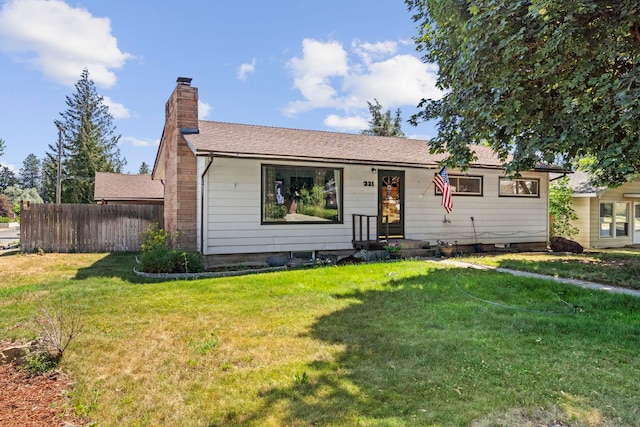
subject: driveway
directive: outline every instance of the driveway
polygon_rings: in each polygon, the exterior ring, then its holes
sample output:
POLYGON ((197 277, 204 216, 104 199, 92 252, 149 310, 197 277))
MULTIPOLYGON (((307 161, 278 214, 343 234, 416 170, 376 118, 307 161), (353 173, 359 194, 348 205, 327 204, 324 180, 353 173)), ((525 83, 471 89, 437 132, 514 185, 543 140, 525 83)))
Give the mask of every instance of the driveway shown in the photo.
POLYGON ((12 227, 8 228, 0 228, 0 249, 20 242, 20 232, 18 227, 12 227))

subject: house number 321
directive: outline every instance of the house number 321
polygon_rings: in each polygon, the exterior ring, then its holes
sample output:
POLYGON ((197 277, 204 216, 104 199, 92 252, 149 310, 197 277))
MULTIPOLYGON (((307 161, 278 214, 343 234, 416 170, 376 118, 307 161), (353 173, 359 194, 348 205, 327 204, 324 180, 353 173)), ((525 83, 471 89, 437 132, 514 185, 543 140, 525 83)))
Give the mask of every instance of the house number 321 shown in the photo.
POLYGON ((367 187, 374 187, 374 182, 372 181, 363 181, 364 186, 367 187))

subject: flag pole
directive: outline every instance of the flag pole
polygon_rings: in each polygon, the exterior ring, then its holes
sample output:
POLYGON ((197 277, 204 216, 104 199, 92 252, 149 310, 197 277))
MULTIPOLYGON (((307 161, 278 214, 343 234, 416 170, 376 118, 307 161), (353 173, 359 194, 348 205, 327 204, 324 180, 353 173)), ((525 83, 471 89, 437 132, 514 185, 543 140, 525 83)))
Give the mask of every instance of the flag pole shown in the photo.
POLYGON ((423 198, 424 195, 429 189, 433 184, 433 181, 431 181, 427 187, 425 189, 420 196, 420 198, 423 198))

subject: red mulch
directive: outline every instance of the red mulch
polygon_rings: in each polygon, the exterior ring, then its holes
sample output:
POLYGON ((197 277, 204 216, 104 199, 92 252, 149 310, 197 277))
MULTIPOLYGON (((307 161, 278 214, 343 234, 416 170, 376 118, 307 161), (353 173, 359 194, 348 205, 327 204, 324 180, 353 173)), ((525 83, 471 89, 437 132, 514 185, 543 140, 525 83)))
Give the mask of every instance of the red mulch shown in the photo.
POLYGON ((84 425, 82 421, 66 414, 65 407, 65 392, 71 390, 71 383, 64 375, 58 372, 36 376, 29 378, 13 364, 9 365, 0 365, 0 427, 45 427, 78 426, 84 425))

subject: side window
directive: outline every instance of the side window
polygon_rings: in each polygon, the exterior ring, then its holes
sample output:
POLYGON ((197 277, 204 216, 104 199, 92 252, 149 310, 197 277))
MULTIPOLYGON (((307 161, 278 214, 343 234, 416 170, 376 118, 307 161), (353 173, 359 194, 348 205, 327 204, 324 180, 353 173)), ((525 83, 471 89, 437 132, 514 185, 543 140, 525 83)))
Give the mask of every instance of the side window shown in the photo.
MULTIPOLYGON (((451 193, 455 195, 483 196, 483 176, 465 176, 449 175, 449 178, 451 193)), ((436 187, 435 194, 440 195, 441 193, 436 187)))
POLYGON ((499 183, 499 195, 509 197, 540 197, 539 188, 539 179, 524 179, 518 178, 514 179, 500 178, 499 183))
POLYGON ((629 204, 625 202, 615 202, 615 223, 616 237, 629 236, 629 204))
POLYGON ((613 220, 613 203, 600 203, 600 213, 599 217, 600 229, 600 237, 613 237, 613 227, 614 223, 613 220))

